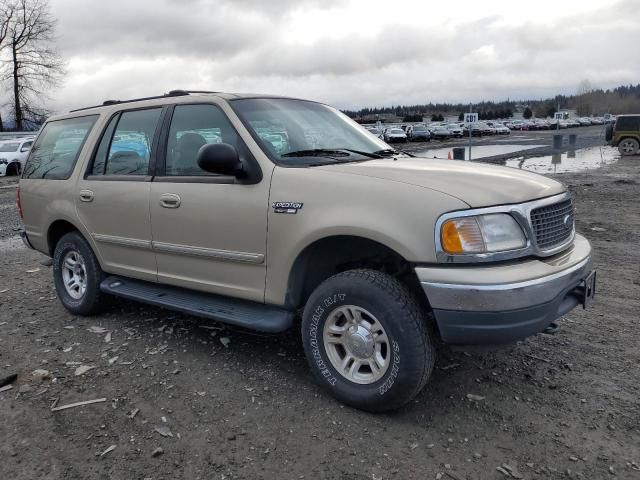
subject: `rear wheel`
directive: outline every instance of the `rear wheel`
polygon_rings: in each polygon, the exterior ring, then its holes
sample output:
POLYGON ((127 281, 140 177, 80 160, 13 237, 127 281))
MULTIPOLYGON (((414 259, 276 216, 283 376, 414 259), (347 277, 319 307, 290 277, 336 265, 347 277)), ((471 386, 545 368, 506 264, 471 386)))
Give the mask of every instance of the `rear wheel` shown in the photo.
POLYGON ((410 401, 422 388, 432 372, 434 361, 434 348, 423 313, 415 300, 403 284, 391 276, 373 270, 352 270, 337 275, 325 281, 313 292, 303 312, 302 333, 305 352, 313 373, 329 393, 344 403, 367 411, 383 411, 397 408, 410 401))
POLYGON ((91 315, 99 312, 105 303, 105 296, 100 290, 100 283, 104 278, 104 274, 100 267, 98 261, 86 240, 77 232, 72 232, 64 235, 56 245, 53 260, 53 271, 55 287, 59 298, 64 307, 72 313, 79 315, 91 315))
POLYGON ((640 147, 639 142, 635 139, 629 138, 625 138, 620 141, 618 145, 619 152, 623 155, 633 155, 637 154, 640 147))

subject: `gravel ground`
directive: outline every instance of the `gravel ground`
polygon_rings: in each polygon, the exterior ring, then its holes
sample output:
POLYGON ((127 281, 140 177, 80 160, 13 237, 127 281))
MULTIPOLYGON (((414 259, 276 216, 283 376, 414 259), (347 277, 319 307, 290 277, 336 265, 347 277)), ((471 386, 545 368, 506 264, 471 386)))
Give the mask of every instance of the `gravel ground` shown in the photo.
POLYGON ((414 402, 394 414, 372 415, 344 407, 325 394, 314 381, 306 365, 296 330, 280 336, 253 335, 174 313, 129 302, 117 302, 107 313, 89 319, 67 314, 55 297, 50 269, 40 264, 44 256, 21 247, 15 236, 14 188, 0 189, 0 376, 19 374, 11 390, 0 392, 0 479, 298 479, 567 479, 640 479, 640 381, 637 321, 640 304, 640 186, 640 157, 628 157, 602 169, 559 175, 576 197, 578 229, 593 241, 599 273, 598 295, 592 309, 576 309, 564 318, 560 332, 553 336, 541 334, 507 349, 482 353, 441 351, 431 381, 414 402), (51 406, 103 398, 104 402, 52 412, 51 406), (42 378, 31 373, 44 368, 54 378, 42 378))

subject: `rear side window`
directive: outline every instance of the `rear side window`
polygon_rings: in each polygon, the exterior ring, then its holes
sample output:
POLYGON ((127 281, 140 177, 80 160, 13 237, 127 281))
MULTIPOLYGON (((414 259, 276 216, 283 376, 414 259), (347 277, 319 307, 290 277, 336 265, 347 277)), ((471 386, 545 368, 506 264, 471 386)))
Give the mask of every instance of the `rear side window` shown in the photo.
POLYGON ((640 116, 631 116, 627 117, 618 117, 616 124, 616 130, 623 131, 636 131, 640 130, 640 116))
POLYGON ((152 144, 154 135, 161 112, 161 108, 155 108, 146 110, 126 111, 112 118, 105 131, 98 147, 91 172, 92 175, 148 175, 152 144))
POLYGON ((31 150, 30 156, 24 171, 23 178, 68 179, 72 172, 80 151, 90 131, 97 119, 98 115, 87 116, 53 121, 46 123, 31 150))

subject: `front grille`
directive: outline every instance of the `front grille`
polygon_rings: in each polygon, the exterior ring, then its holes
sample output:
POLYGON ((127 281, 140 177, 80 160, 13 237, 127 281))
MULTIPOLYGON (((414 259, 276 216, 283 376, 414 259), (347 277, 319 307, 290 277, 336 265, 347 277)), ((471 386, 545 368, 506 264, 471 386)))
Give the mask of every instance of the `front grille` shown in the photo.
POLYGON ((530 216, 532 225, 536 238, 536 242, 539 249, 546 250, 562 244, 570 238, 573 232, 574 226, 574 210, 571 198, 554 204, 533 209, 530 216))

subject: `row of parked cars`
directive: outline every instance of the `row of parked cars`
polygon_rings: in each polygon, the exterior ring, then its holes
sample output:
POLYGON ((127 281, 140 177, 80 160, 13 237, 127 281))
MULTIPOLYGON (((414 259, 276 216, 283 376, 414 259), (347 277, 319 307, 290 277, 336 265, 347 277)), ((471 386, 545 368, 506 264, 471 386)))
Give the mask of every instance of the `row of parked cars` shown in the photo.
POLYGON ((549 130, 558 128, 558 121, 559 123, 559 128, 564 129, 582 126, 599 125, 603 125, 609 121, 603 117, 578 117, 580 118, 554 119, 540 119, 518 120, 508 121, 503 124, 512 130, 549 130))
POLYGON ((469 128, 473 136, 492 135, 507 135, 512 131, 502 123, 497 121, 488 121, 486 122, 476 122, 470 125, 465 124, 464 122, 432 123, 428 125, 420 124, 389 126, 381 128, 376 126, 364 126, 368 131, 379 138, 384 140, 389 143, 415 141, 446 140, 452 138, 461 138, 469 135, 469 128))
MULTIPOLYGON (((426 124, 422 123, 385 126, 369 125, 364 126, 369 132, 388 143, 414 141, 428 141, 432 139, 443 140, 468 136, 471 129, 471 136, 500 135, 508 135, 513 130, 521 131, 538 130, 549 130, 558 128, 558 121, 561 129, 583 126, 600 125, 610 122, 610 118, 598 117, 581 117, 557 120, 553 119, 505 120, 481 121, 469 125, 463 122, 442 122, 426 124)), ((614 121, 616 117, 611 117, 614 121)))
POLYGON ((13 175, 19 175, 23 169, 34 140, 34 136, 23 137, 7 139, 0 141, 0 176, 13 175))

